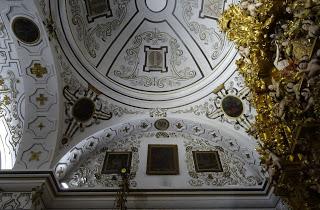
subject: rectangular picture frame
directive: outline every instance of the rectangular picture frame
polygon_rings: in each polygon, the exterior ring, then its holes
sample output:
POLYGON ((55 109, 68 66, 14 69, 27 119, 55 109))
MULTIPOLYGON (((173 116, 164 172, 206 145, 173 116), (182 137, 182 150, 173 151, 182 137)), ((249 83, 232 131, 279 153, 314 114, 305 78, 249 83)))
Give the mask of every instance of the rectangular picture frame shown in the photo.
POLYGON ((149 175, 178 175, 179 173, 178 149, 177 145, 161 144, 149 144, 148 146, 147 167, 146 173, 149 175))
POLYGON ((132 152, 128 152, 114 151, 111 152, 107 151, 106 154, 101 172, 103 174, 120 174, 122 168, 126 168, 128 173, 130 173, 131 164, 132 156, 132 152))
POLYGON ((223 170, 219 156, 218 151, 192 151, 193 155, 195 170, 197 172, 223 172, 223 170))
POLYGON ((94 19, 99 18, 104 16, 107 17, 107 18, 112 16, 112 12, 110 7, 110 3, 109 0, 85 0, 85 2, 87 13, 87 18, 89 23, 94 21, 94 19))

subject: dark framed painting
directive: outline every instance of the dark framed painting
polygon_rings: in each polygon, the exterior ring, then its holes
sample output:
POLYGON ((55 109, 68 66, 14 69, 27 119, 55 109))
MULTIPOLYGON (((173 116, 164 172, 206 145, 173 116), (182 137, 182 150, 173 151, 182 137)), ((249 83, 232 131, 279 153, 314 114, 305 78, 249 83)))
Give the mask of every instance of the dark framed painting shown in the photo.
POLYGON ((110 0, 85 0, 85 2, 87 10, 87 16, 88 22, 90 22, 94 21, 94 19, 105 16, 107 17, 111 17, 112 16, 112 12, 110 8, 110 0))
POLYGON ((148 145, 147 167, 147 169, 146 173, 149 175, 175 175, 179 174, 178 150, 178 149, 177 145, 160 145, 154 144, 156 145, 148 145))
POLYGON ((221 172, 223 171, 219 156, 218 152, 216 151, 193 151, 193 156, 195 168, 196 172, 221 172))
POLYGON ((103 167, 101 173, 104 174, 120 174, 121 170, 121 169, 126 168, 128 173, 130 173, 131 162, 132 156, 132 152, 106 152, 106 155, 104 161, 103 167))
POLYGON ((221 106, 226 115, 227 115, 230 117, 236 118, 240 116, 243 112, 243 110, 244 110, 242 101, 237 97, 229 95, 222 99, 222 101, 221 106))

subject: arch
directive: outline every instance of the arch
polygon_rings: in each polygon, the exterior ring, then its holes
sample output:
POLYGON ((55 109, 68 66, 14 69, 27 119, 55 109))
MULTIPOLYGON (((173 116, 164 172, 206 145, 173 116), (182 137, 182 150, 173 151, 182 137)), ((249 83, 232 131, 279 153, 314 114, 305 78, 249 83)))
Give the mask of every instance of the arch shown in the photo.
POLYGON ((54 171, 55 175, 58 180, 63 180, 64 177, 86 160, 93 154, 98 151, 99 151, 112 141, 114 142, 125 141, 125 139, 146 133, 159 132, 177 133, 184 134, 207 141, 211 141, 230 153, 247 165, 253 174, 260 174, 261 170, 258 161, 258 155, 255 149, 256 143, 247 136, 234 131, 218 123, 210 124, 210 121, 204 120, 201 122, 193 121, 186 119, 169 117, 165 118, 170 124, 167 130, 158 130, 155 125, 158 119, 149 117, 151 118, 142 118, 129 121, 124 124, 119 124, 106 128, 83 140, 62 155, 60 159, 54 167, 54 171), (245 154, 250 154, 250 158, 245 154))
MULTIPOLYGON (((9 148, 11 156, 14 156, 10 168, 19 169, 48 169, 51 161, 56 141, 57 140, 59 115, 58 109, 60 95, 58 78, 59 76, 56 71, 53 54, 46 29, 37 11, 34 1, 22 2, 19 4, 9 1, 0 1, 2 29, 4 34, 3 38, 0 31, 0 41, 4 42, 1 46, 6 46, 5 53, 9 53, 5 58, 5 63, 1 60, 0 65, 2 73, 5 67, 11 72, 7 80, 12 82, 12 86, 8 85, 17 89, 14 93, 16 98, 13 102, 13 106, 9 108, 12 117, 18 118, 19 124, 13 125, 8 125, 12 138, 8 143, 7 139, 5 145, 9 148), (28 37, 24 40, 18 37, 13 31, 17 29, 11 25, 19 18, 28 20, 33 24, 33 28, 37 30, 37 39, 28 41, 28 37), (29 161, 30 157, 30 151, 36 150, 42 154, 37 161, 29 161), (38 142, 41 138, 41 143, 38 142)), ((19 33, 23 36, 28 34, 19 33)))

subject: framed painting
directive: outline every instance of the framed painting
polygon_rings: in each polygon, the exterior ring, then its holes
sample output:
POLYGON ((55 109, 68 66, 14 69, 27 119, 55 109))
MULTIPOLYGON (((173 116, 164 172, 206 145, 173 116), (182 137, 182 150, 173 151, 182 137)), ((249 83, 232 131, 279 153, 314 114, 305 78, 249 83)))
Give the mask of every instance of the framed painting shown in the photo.
POLYGON ((85 2, 87 10, 87 14, 88 22, 90 22, 94 21, 95 18, 98 18, 104 16, 108 17, 112 16, 112 12, 110 8, 110 4, 109 0, 85 0, 85 2))
POLYGON ((165 46, 166 47, 156 48, 152 48, 148 46, 146 46, 144 47, 145 55, 145 61, 144 70, 142 71, 148 72, 152 71, 167 72, 168 70, 167 66, 166 65, 166 53, 168 52, 168 48, 165 46))
POLYGON ((179 173, 178 150, 177 145, 148 145, 147 167, 147 169, 146 173, 149 175, 175 175, 179 174, 179 173))
POLYGON ((227 116, 234 118, 240 117, 244 110, 242 101, 237 97, 230 95, 228 95, 222 99, 222 101, 221 105, 222 109, 227 116))
POLYGON ((193 151, 193 156, 195 168, 196 172, 221 172, 223 171, 219 156, 218 152, 216 151, 193 151))
POLYGON ((132 152, 106 152, 106 156, 105 157, 104 162, 101 173, 104 174, 120 174, 121 170, 121 169, 126 168, 128 173, 130 173, 131 162, 132 156, 132 152))

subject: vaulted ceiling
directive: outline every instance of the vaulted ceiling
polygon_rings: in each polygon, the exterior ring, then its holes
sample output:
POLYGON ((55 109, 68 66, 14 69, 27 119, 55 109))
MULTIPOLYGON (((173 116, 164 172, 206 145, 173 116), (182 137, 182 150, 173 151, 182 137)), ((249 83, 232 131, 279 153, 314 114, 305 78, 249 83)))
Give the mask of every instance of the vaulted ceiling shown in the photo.
POLYGON ((1 134, 1 167, 22 170, 52 170, 58 181, 66 183, 72 188, 113 188, 117 186, 117 182, 107 175, 97 178, 101 170, 106 151, 133 151, 132 164, 132 187, 138 189, 164 188, 169 189, 216 189, 265 190, 267 179, 259 165, 259 157, 255 150, 256 142, 245 133, 254 119, 255 112, 249 102, 250 94, 236 68, 237 51, 218 28, 218 17, 228 5, 236 1, 184 0, 125 0, 103 1, 75 0, 40 0, 15 3, 11 1, 1 1, 1 50, 5 53, 0 57, 1 75, 9 74, 8 65, 15 80, 6 79, 10 87, 12 104, 5 106, 12 111, 5 114, 3 119, 11 118, 11 122, 3 120, 1 126, 8 128, 16 127, 1 134), (179 175, 163 176, 146 176, 147 152, 149 144, 172 144, 178 146, 179 168, 179 175), (196 173, 192 151, 217 151, 220 157, 223 172, 208 173, 196 173), (31 30, 25 41, 19 34, 13 23, 19 17, 33 22, 38 32, 31 30), (34 33, 40 35, 34 40, 26 40, 34 33), (20 132, 16 136, 13 130, 20 132))

